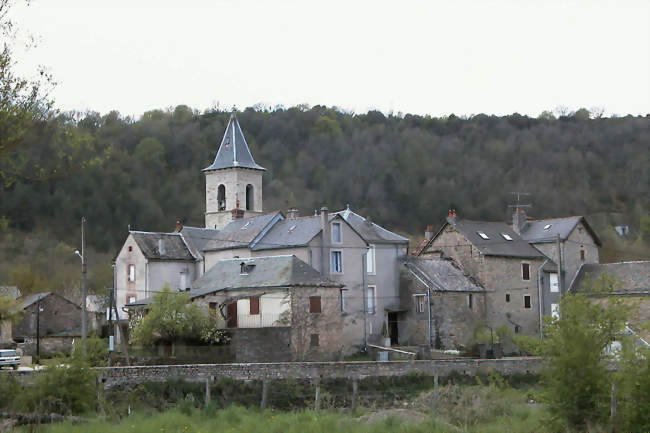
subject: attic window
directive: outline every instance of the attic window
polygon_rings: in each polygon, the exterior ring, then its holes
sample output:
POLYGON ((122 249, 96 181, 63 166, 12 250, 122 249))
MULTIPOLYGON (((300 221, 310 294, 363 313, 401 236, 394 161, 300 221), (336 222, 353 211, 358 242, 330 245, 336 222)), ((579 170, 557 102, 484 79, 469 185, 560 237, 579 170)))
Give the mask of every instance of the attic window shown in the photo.
POLYGON ((248 275, 250 271, 254 268, 255 264, 248 264, 244 262, 243 262, 241 263, 240 264, 240 275, 248 275))
POLYGON ((248 229, 246 228, 250 225, 250 221, 248 222, 247 222, 241 227, 241 231, 242 230, 248 229))
POLYGON ((505 233, 501 233, 502 237, 506 240, 509 241, 513 241, 513 239, 509 234, 505 233))
POLYGON ((548 230, 550 229, 552 225, 550 224, 548 224, 544 226, 544 230, 548 230))
POLYGON ((481 231, 478 231, 477 233, 481 238, 485 240, 489 240, 490 239, 487 234, 481 231))
POLYGON ((290 227, 288 231, 290 233, 294 232, 292 231, 295 230, 297 226, 295 225, 294 225, 290 227))

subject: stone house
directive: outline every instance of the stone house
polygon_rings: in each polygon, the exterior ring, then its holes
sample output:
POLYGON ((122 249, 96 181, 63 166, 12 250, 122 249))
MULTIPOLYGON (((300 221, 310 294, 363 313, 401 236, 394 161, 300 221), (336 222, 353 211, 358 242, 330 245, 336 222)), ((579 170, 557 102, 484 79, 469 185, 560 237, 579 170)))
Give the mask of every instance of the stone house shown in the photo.
MULTIPOLYGON (((28 355, 36 355, 37 337, 40 337, 40 346, 41 356, 58 353, 66 353, 71 351, 75 340, 81 336, 81 307, 73 302, 54 292, 43 292, 24 296, 19 299, 23 313, 21 319, 13 325, 12 331, 14 341, 24 343, 24 353, 28 355)), ((90 318, 88 318, 88 325, 92 324, 90 318)))
POLYGON ((154 290, 158 290, 167 282, 173 290, 192 282, 207 272, 221 260, 279 255, 294 255, 327 278, 344 286, 339 295, 343 310, 345 352, 351 353, 363 348, 367 342, 378 342, 383 324, 388 320, 395 320, 399 303, 399 261, 407 255, 408 239, 386 230, 370 220, 355 213, 349 208, 334 214, 323 208, 312 216, 298 216, 298 210, 292 209, 285 214, 279 211, 264 213, 262 198, 262 177, 265 170, 255 162, 234 113, 230 119, 213 164, 204 170, 206 178, 206 205, 205 228, 177 226, 175 233, 131 232, 116 261, 115 272, 118 308, 130 301, 146 298, 154 290), (161 245, 165 254, 159 254, 161 245))
POLYGON ((400 328, 400 340, 409 345, 426 345, 440 349, 454 349, 471 344, 476 328, 486 322, 486 291, 479 283, 465 273, 456 262, 448 258, 410 257, 403 262, 401 291, 404 326, 400 328))
MULTIPOLYGON (((341 314, 340 284, 323 277, 309 265, 293 255, 246 258, 224 259, 217 262, 201 277, 194 282, 188 293, 191 299, 209 313, 218 326, 231 332, 235 355, 237 362, 338 360, 341 356, 343 348, 343 318, 341 314)), ((144 307, 153 300, 149 298, 129 304, 128 308, 144 307)))
POLYGON ((584 293, 592 298, 597 302, 605 302, 610 298, 622 299, 624 303, 628 305, 631 316, 628 326, 628 330, 638 337, 646 346, 650 346, 650 331, 648 327, 650 323, 650 261, 635 261, 633 262, 625 262, 601 264, 585 264, 581 265, 568 290, 573 293, 584 293), (612 293, 605 295, 590 291, 589 282, 600 278, 604 275, 611 277, 615 280, 615 284, 612 288, 612 293))
POLYGON ((543 275, 553 273, 555 265, 552 261, 518 234, 508 224, 496 222, 471 221, 459 217, 451 210, 449 216, 438 232, 431 236, 418 254, 418 257, 441 257, 453 259, 467 274, 472 276, 485 290, 485 318, 489 326, 496 328, 506 324, 515 333, 524 333, 539 336, 543 313, 540 302, 543 297, 544 283, 549 284, 550 278, 543 275))

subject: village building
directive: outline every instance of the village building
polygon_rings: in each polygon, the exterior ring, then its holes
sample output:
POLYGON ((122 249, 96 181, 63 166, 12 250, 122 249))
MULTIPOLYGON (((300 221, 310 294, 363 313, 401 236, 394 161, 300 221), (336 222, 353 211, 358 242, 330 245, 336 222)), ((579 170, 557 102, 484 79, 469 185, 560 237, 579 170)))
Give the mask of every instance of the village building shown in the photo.
POLYGON ((616 298, 621 300, 629 307, 630 319, 627 324, 628 332, 634 335, 644 346, 650 346, 650 330, 647 326, 650 322, 650 261, 633 261, 625 262, 600 264, 594 263, 581 265, 568 290, 572 293, 583 293, 591 298, 596 302, 605 302, 609 299, 616 298), (600 289, 608 289, 609 293, 596 292, 592 284, 602 278, 606 277, 612 283, 612 287, 600 287, 600 289))
MULTIPOLYGON (((12 324, 10 320, 0 320, 0 348, 10 347, 13 343, 12 324)), ((0 286, 0 298, 4 297, 13 300, 15 300, 21 296, 20 290, 15 286, 0 286)))
MULTIPOLYGON (((309 265, 293 255, 282 255, 218 260, 187 292, 192 301, 203 307, 218 328, 227 329, 232 335, 235 357, 238 362, 303 361, 334 360, 340 359, 343 353, 343 322, 340 293, 342 285, 324 277, 309 265)), ((144 308, 153 301, 151 297, 128 305, 130 309, 144 308)))
POLYGON ((116 259, 115 270, 116 304, 120 310, 127 304, 146 298, 166 285, 173 289, 183 290, 223 260, 293 255, 310 266, 322 276, 342 286, 338 294, 344 326, 343 339, 346 354, 365 349, 367 342, 378 342, 385 322, 392 319, 395 323, 400 304, 399 285, 399 263, 407 255, 408 239, 386 230, 370 220, 355 213, 349 208, 332 214, 324 207, 312 216, 299 216, 297 210, 292 209, 285 213, 279 211, 264 213, 262 198, 262 177, 265 170, 255 162, 234 113, 229 122, 213 163, 204 170, 206 178, 206 203, 205 228, 178 225, 173 233, 131 232, 116 259))

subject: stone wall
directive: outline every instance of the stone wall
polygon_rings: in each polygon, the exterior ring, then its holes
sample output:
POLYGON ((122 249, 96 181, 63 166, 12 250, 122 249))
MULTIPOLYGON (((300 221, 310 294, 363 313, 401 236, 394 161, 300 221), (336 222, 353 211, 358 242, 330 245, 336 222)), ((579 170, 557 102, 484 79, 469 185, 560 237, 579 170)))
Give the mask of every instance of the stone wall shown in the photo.
POLYGON ((264 328, 240 328, 231 330, 232 336, 231 346, 235 349, 235 358, 237 362, 280 362, 291 361, 291 327, 266 327, 264 328))
MULTIPOLYGON (((74 341, 80 341, 80 337, 42 337, 40 340, 40 357, 50 357, 60 355, 62 354, 67 356, 72 352, 74 345, 74 341)), ((24 343, 19 343, 17 347, 22 350, 24 355, 35 356, 37 355, 37 343, 36 338, 25 338, 24 343)))
POLYGON ((160 382, 176 378, 186 378, 190 380, 198 380, 228 378, 235 380, 298 379, 342 378, 349 379, 362 379, 372 377, 402 376, 416 373, 428 375, 437 374, 442 377, 455 373, 472 376, 481 373, 498 372, 504 375, 521 374, 538 374, 541 368, 541 359, 532 358, 478 359, 430 360, 414 361, 366 362, 310 362, 276 363, 219 364, 118 367, 99 368, 100 380, 105 388, 149 382, 160 382))

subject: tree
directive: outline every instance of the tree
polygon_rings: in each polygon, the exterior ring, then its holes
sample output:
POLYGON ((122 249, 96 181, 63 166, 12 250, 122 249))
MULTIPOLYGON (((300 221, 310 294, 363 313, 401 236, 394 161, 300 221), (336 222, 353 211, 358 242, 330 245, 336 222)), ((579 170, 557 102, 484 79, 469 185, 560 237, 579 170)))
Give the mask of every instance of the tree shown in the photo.
POLYGON ((160 343, 173 343, 185 339, 198 340, 206 326, 207 318, 196 304, 192 303, 189 296, 185 293, 175 293, 170 290, 169 286, 165 286, 162 291, 153 295, 153 302, 150 306, 147 314, 143 317, 133 326, 132 335, 132 342, 146 346, 150 346, 160 343))
POLYGON ((0 296, 0 323, 4 321, 9 321, 13 322, 18 320, 22 313, 19 302, 12 297, 8 296, 0 296))
MULTIPOLYGON (((572 428, 582 429, 592 424, 603 422, 608 415, 611 384, 610 361, 605 354, 606 347, 621 336, 628 314, 627 307, 618 299, 609 296, 604 302, 599 302, 583 293, 568 293, 560 302, 560 317, 547 320, 545 330, 546 338, 542 341, 541 350, 545 365, 543 373, 543 380, 545 387, 545 398, 554 421, 558 421, 563 425, 567 424, 572 428)), ((588 293, 604 295, 612 292, 617 282, 604 274, 599 279, 584 283, 582 290, 588 293)))

